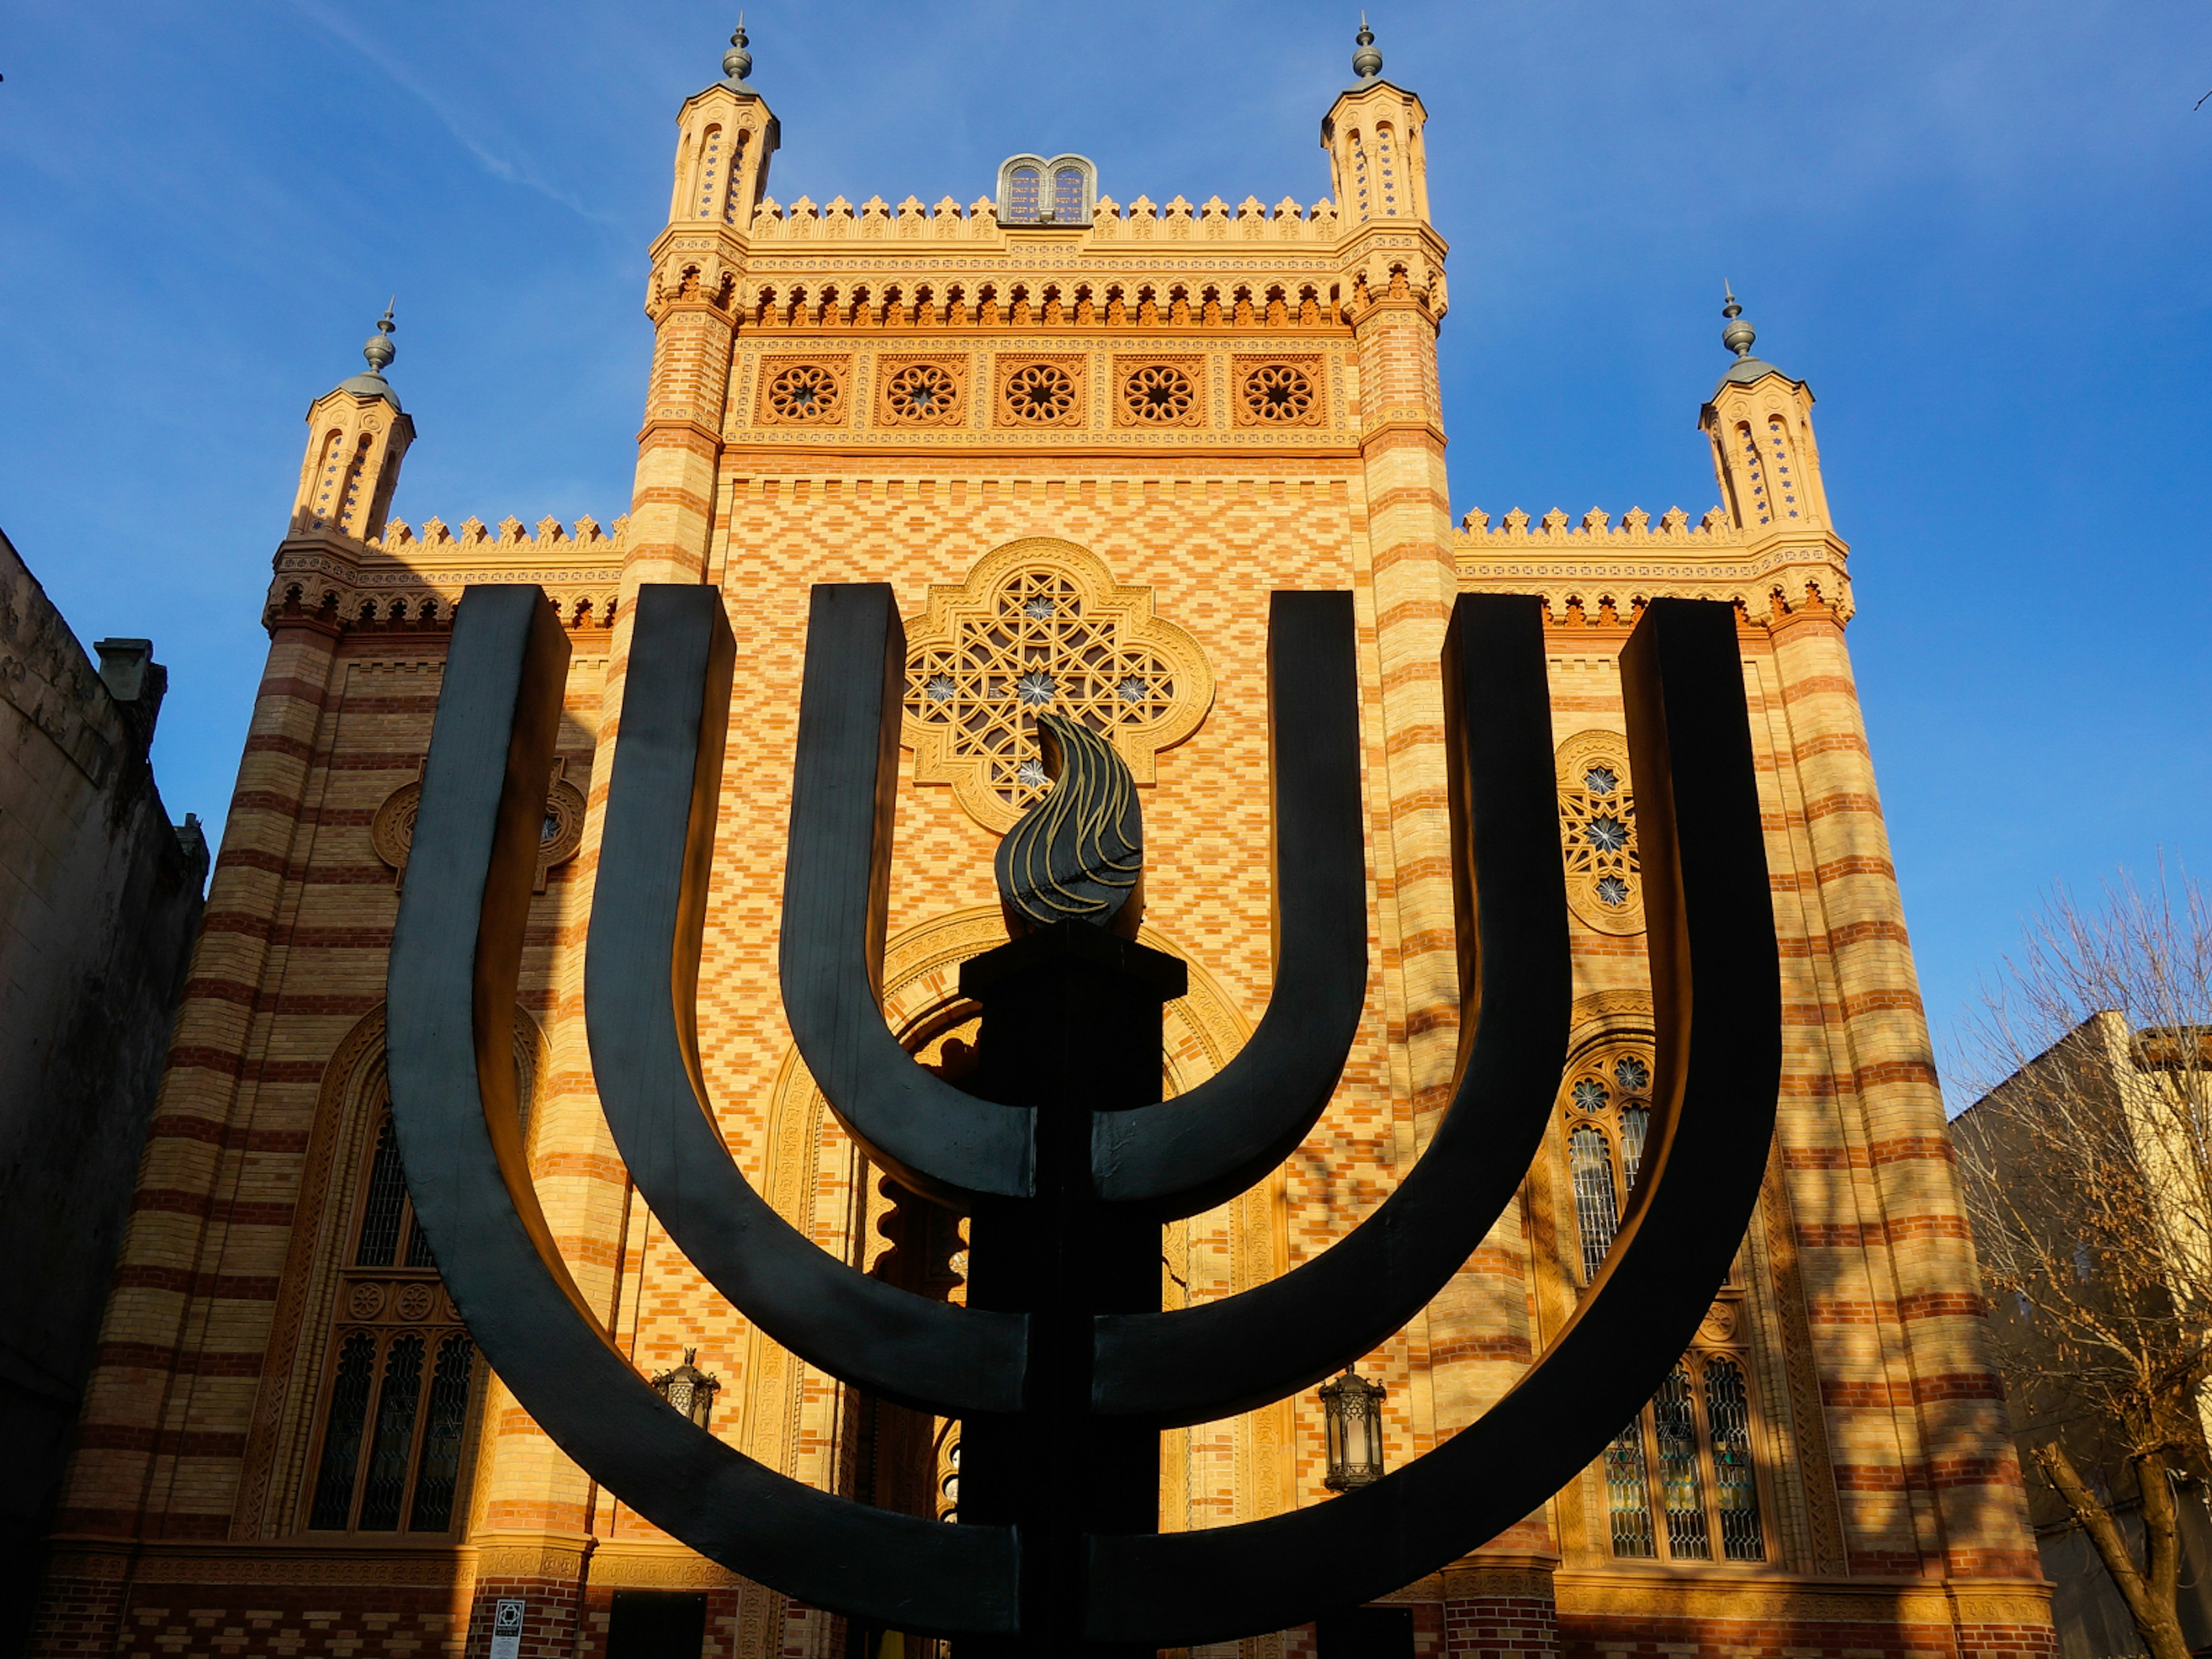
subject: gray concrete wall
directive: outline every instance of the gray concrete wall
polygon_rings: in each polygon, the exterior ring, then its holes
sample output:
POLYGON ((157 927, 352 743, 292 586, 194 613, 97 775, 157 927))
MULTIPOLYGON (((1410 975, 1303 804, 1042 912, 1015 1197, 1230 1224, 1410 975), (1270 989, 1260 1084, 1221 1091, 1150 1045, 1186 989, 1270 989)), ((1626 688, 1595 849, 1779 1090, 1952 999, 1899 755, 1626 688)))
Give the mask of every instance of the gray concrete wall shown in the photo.
POLYGON ((102 641, 103 670, 90 660, 5 536, 0 533, 0 1655, 15 1650, 15 1607, 28 1607, 47 1513, 58 1488, 163 1065, 171 1024, 201 912, 208 853, 196 823, 171 825, 146 757, 166 677, 143 641, 102 641))

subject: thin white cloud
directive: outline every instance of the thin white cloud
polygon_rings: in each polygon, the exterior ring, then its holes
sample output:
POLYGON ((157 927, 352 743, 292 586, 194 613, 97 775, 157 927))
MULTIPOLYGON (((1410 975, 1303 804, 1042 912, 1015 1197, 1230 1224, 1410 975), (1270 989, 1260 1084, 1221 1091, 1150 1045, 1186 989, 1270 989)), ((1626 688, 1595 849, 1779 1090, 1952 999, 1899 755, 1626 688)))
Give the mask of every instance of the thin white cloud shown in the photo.
POLYGON ((453 138, 494 177, 538 192, 592 222, 605 225, 617 224, 616 216, 593 211, 572 194, 545 181, 526 160, 519 163, 501 155, 462 125, 452 112, 447 100, 371 38, 367 37, 345 17, 316 0, 290 0, 296 9, 371 63, 386 76, 427 107, 453 138))

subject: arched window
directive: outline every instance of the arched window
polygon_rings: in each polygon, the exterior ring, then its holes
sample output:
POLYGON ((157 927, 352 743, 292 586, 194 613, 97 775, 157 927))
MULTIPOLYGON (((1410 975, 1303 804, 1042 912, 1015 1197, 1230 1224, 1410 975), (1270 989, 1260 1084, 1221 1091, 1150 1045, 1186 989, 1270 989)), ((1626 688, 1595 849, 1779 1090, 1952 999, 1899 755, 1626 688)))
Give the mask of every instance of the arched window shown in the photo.
POLYGON ((1577 1225, 1582 1243, 1582 1258, 1584 1283, 1594 1279, 1611 1246, 1618 1227, 1619 1216, 1613 1164, 1605 1137, 1596 1127, 1584 1124, 1571 1132, 1570 1153, 1577 1225))
POLYGON ((366 476, 374 436, 365 432, 361 436, 341 486, 343 491, 337 517, 337 528, 356 536, 362 533, 359 521, 364 504, 363 493, 368 483, 366 476))
POLYGON ((1767 457, 1772 468, 1771 494, 1774 507, 1779 515, 1792 519, 1800 518, 1799 496, 1802 492, 1802 481, 1797 476, 1787 440, 1787 423, 1779 413, 1770 413, 1766 423, 1767 457))
POLYGON ((999 173, 998 217, 1002 224, 1049 224, 1082 226, 1089 223, 1097 199, 1096 168, 1086 158, 1068 155, 1048 159, 1036 155, 1016 155, 1002 162, 999 173))
POLYGON ((452 1530, 475 1365, 475 1348, 444 1291, 425 1236, 416 1224, 388 1106, 380 1086, 374 1139, 359 1183, 338 1299, 336 1353, 307 1524, 310 1530, 443 1534, 452 1530))
MULTIPOLYGON (((478 1377, 486 1373, 441 1279, 428 1238, 416 1224, 392 1115, 382 1054, 383 1010, 363 1018, 331 1059, 319 1107, 356 1126, 331 1171, 331 1202, 343 1206, 332 1249, 309 1287, 310 1304, 327 1307, 323 1376, 316 1405, 319 1431, 307 1447, 295 1522, 313 1532, 452 1536, 464 1522, 463 1479, 478 1377)), ((536 1023, 518 1007, 513 1031, 520 1125, 526 1134, 544 1047, 536 1023)))
MULTIPOLYGON (((380 1011, 369 1017, 366 1037, 339 1050, 368 1058, 344 1061, 345 1073, 366 1073, 356 1108, 366 1121, 358 1152, 337 1177, 348 1200, 325 1291, 331 1309, 319 1437, 309 1449, 301 1517, 308 1531, 450 1536, 461 1522, 459 1498, 475 1382, 483 1368, 438 1274, 427 1237, 416 1223, 382 1072, 380 1011)), ((520 1100, 526 1127, 540 1048, 534 1024, 518 1011, 515 1042, 520 1100)))
MULTIPOLYGON (((1625 1559, 1761 1562, 1766 1559, 1753 1449, 1754 1413, 1749 1377, 1741 1273, 1735 1267, 1701 1329, 1698 1345, 1677 1364, 1650 1404, 1610 1442, 1600 1462, 1612 1556, 1625 1559)), ((1630 1032, 1605 1036, 1584 1048, 1565 1073, 1560 1105, 1576 1231, 1565 1253, 1584 1287, 1595 1279, 1614 1241, 1639 1177, 1651 1125, 1655 1063, 1650 1036, 1630 1032)))
POLYGON ((723 131, 720 125, 709 125, 702 136, 696 191, 696 216, 702 218, 713 216, 726 183, 723 131))
POLYGON ((1638 1038, 1608 1042, 1571 1068, 1562 1110, 1568 1129, 1568 1164, 1573 1196, 1582 1284, 1593 1281, 1613 1244, 1640 1169, 1649 1124, 1652 1067, 1648 1040, 1638 1038))
POLYGON ((1733 1359, 1716 1357, 1706 1364, 1704 1379, 1719 1531, 1725 1559, 1735 1560, 1763 1560, 1764 1541, 1751 1446, 1751 1421, 1748 1395, 1742 1368, 1733 1359))
POLYGON ((1651 1523, 1642 1420, 1640 1417, 1613 1438, 1604 1456, 1613 1554, 1618 1559, 1652 1559, 1656 1553, 1651 1523))
POLYGON ((1678 1361, 1650 1406, 1657 1450, 1669 1555, 1674 1559, 1709 1559, 1711 1550, 1705 1517, 1698 1432, 1688 1367, 1678 1361))
POLYGON ((726 176, 723 190, 725 222, 736 224, 739 222, 741 204, 734 188, 744 161, 745 150, 751 136, 750 129, 740 128, 733 134, 726 169, 726 176))
POLYGON ((1744 459, 1750 492, 1746 517, 1755 515, 1759 524, 1766 526, 1770 522, 1774 506, 1769 489, 1770 480, 1766 477, 1759 447, 1748 423, 1739 422, 1735 428, 1737 446, 1744 459))
POLYGON ((340 469, 343 462, 343 434, 334 429, 327 434, 317 460, 313 476, 308 480, 307 497, 313 513, 313 527, 320 529, 335 516, 335 504, 338 497, 340 469))

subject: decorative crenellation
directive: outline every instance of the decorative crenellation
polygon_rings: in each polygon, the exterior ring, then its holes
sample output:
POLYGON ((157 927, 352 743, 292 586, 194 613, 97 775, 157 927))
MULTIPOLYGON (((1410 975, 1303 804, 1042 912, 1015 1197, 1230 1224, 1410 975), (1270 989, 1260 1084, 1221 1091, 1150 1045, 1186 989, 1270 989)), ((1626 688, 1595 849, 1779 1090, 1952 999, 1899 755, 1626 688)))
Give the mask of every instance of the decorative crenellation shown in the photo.
MULTIPOLYGON (((877 195, 856 208, 842 195, 822 205, 802 195, 787 206, 765 196, 756 204, 750 222, 754 240, 801 238, 938 240, 1006 240, 995 199, 981 196, 965 210, 949 194, 930 207, 911 194, 895 208, 877 195)), ((1338 210, 1328 197, 1307 206, 1287 196, 1271 209, 1250 195, 1233 208, 1218 195, 1195 206, 1179 194, 1163 205, 1141 194, 1125 207, 1107 195, 1097 198, 1088 229, 1092 240, 1152 236, 1333 244, 1338 236, 1338 210)))
POLYGON ((1463 588, 1540 592, 1554 623, 1627 627, 1653 596, 1728 598, 1747 617, 1772 622, 1786 615, 1820 610, 1847 622, 1854 607, 1843 544, 1820 532, 1793 544, 1777 544, 1776 532, 1741 526, 1717 506, 1694 525, 1680 507, 1672 507, 1656 522, 1641 508, 1631 509, 1615 526, 1607 512, 1593 507, 1577 525, 1556 507, 1537 521, 1516 507, 1495 526, 1482 509, 1469 510, 1449 540, 1463 588))
POLYGON ((418 532, 401 520, 388 520, 381 535, 365 544, 394 556, 410 556, 417 551, 494 548, 546 556, 563 556, 560 549, 589 549, 594 553, 619 555, 625 547, 629 517, 623 514, 605 530, 586 514, 565 529, 559 519, 550 515, 538 520, 533 532, 511 515, 501 522, 495 532, 472 515, 453 530, 435 516, 425 520, 418 532))
POLYGON ((1477 507, 1462 515, 1462 532, 1470 550, 1488 550, 1498 544, 1603 538, 1621 542, 1700 540, 1704 544, 1745 545, 1748 541, 1718 506, 1710 509, 1693 527, 1683 510, 1674 506, 1662 515, 1655 528, 1648 513, 1639 507, 1631 509, 1614 527, 1607 512, 1594 507, 1573 525, 1567 514, 1555 507, 1536 521, 1520 507, 1513 508, 1493 528, 1489 514, 1477 507))
POLYGON ((465 588, 472 583, 532 581, 544 586, 570 629, 611 628, 615 617, 622 562, 629 546, 629 517, 622 514, 606 529, 588 515, 567 526, 551 515, 539 520, 533 533, 511 515, 493 530, 471 515, 455 530, 434 516, 417 528, 398 520, 387 521, 380 536, 363 542, 324 532, 297 533, 280 549, 264 612, 265 626, 295 618, 348 633, 365 628, 411 631, 445 629, 465 588))

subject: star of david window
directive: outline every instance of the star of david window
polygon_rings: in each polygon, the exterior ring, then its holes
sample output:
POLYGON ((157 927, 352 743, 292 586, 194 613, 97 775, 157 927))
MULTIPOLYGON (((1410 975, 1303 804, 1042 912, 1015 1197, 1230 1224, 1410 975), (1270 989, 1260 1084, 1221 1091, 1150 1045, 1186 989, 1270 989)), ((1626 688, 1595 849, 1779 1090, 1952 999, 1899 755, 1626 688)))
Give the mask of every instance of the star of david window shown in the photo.
POLYGON ((1039 538, 1000 550, 980 562, 962 587, 933 587, 926 615, 910 620, 903 738, 915 752, 915 781, 951 784, 963 806, 988 827, 1003 831, 1050 787, 1036 738, 1036 716, 1048 711, 1079 719, 1114 742, 1140 785, 1152 781, 1154 755, 1190 734, 1211 703, 1212 673, 1194 639, 1153 615, 1151 590, 1121 586, 1097 557, 1070 544, 1039 538))
POLYGON ((1576 734, 1559 747, 1557 758, 1561 833, 1570 906, 1577 918, 1598 932, 1621 936, 1641 932, 1644 920, 1633 794, 1628 780, 1625 740, 1614 733, 1594 731, 1576 734))

